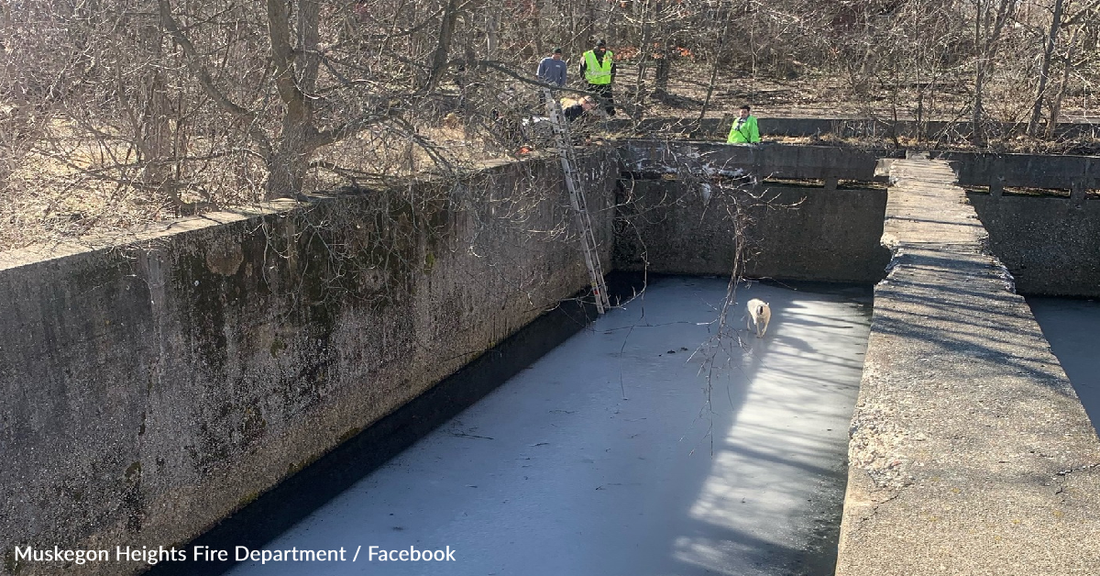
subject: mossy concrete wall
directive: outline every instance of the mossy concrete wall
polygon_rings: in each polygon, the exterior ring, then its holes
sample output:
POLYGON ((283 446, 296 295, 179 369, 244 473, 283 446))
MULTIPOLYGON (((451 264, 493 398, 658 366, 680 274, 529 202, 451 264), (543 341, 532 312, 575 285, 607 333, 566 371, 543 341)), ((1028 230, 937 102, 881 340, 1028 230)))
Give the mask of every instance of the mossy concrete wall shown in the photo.
POLYGON ((620 270, 638 270, 674 274, 708 274, 727 275, 732 272, 739 243, 743 243, 746 277, 765 278, 874 283, 882 278, 891 255, 880 243, 886 199, 885 190, 816 188, 767 184, 756 190, 741 189, 733 192, 662 180, 620 182, 618 227, 614 266, 620 270), (743 234, 738 238, 734 205, 742 207, 743 234))
MULTIPOLYGON (((417 184, 400 193, 364 192, 302 204, 278 203, 253 213, 217 214, 174 224, 168 231, 132 242, 92 248, 76 246, 49 247, 47 260, 30 250, 0 256, 0 450, 5 460, 0 469, 0 574, 58 574, 63 563, 18 562, 13 548, 108 549, 181 545, 256 496, 396 408, 589 283, 562 188, 560 170, 553 163, 525 162, 489 169, 455 187, 417 184)), ((606 153, 581 159, 605 259, 609 258, 612 228, 609 192, 616 172, 605 170, 606 153)), ((93 562, 64 570, 72 574, 128 574, 143 569, 141 562, 93 562)))
POLYGON ((1076 202, 1070 198, 1004 195, 998 197, 983 193, 967 193, 968 199, 989 235, 990 249, 1013 274, 1018 292, 1032 295, 1099 297, 1100 293, 1100 199, 1089 197, 1076 202))

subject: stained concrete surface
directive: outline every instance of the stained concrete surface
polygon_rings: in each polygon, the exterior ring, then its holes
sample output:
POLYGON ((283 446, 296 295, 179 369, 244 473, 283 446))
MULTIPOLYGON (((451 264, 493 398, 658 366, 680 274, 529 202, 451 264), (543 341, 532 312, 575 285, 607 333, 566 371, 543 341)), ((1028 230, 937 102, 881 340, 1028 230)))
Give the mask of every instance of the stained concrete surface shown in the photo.
POLYGON ((892 162, 883 243, 894 251, 887 278, 875 286, 875 304, 858 399, 850 430, 848 483, 838 550, 837 576, 1100 575, 1100 443, 1087 415, 1024 299, 1012 291, 1012 278, 1000 262, 986 251, 985 233, 947 163, 914 157, 892 162))
POLYGON ((1054 353, 1073 386, 1095 428, 1100 424, 1100 355, 1096 351, 1096 340, 1100 332, 1100 301, 1093 300, 1028 297, 1027 301, 1054 353))
MULTIPOLYGON (((772 303, 774 319, 765 339, 748 338, 744 349, 713 339, 725 279, 671 278, 651 284, 644 297, 608 314, 266 546, 269 550, 346 548, 348 560, 360 545, 358 562, 238 564, 230 573, 239 576, 317 573, 336 574, 630 574, 716 574, 743 575, 832 574, 844 486, 847 428, 859 382, 869 321, 868 288, 797 289, 757 284, 737 290, 740 303, 756 296, 772 303), (388 549, 454 549, 455 563, 367 562, 370 545, 388 549)), ((729 313, 730 327, 746 338, 742 305, 729 313)))

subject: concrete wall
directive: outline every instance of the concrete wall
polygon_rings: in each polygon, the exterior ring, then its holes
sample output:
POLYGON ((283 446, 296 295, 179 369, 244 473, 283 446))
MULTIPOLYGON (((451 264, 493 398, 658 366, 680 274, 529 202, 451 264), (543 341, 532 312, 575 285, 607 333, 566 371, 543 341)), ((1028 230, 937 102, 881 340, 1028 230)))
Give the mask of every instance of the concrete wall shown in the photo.
MULTIPOLYGON (((758 118, 761 134, 764 140, 778 136, 801 137, 831 135, 847 138, 871 138, 886 141, 894 137, 921 138, 929 142, 966 140, 970 137, 970 125, 966 122, 932 121, 918 122, 910 120, 891 121, 884 119, 860 118, 799 118, 769 117, 766 110, 762 108, 754 111, 758 118)), ((706 118, 700 122, 696 119, 671 119, 659 118, 645 119, 635 124, 627 120, 613 122, 611 127, 625 133, 634 132, 641 136, 657 133, 688 133, 697 138, 725 141, 737 110, 733 110, 726 118, 706 118)), ((1095 139, 1100 132, 1100 127, 1090 123, 1059 123, 1055 131, 1055 136, 1061 139, 1074 138, 1095 139)), ((1023 133, 1027 125, 1007 123, 986 123, 991 134, 1005 136, 1023 133)))
MULTIPOLYGON (((271 206, 257 214, 218 214, 174 224, 173 230, 136 242, 93 249, 63 247, 64 258, 36 259, 33 251, 4 254, 0 263, 0 452, 5 459, 0 471, 0 574, 57 574, 60 563, 17 563, 13 546, 101 549, 182 544, 265 490, 415 396, 588 283, 584 262, 571 237, 550 237, 538 230, 573 229, 555 164, 528 162, 491 169, 465 182, 465 192, 418 184, 401 195, 372 193, 320 200, 301 207, 271 206)), ((606 156, 585 158, 581 171, 592 179, 590 203, 606 252, 611 243, 610 191, 614 172, 606 171, 606 156)), ((73 565, 71 574, 126 574, 142 569, 141 563, 73 565)))
MULTIPOLYGON (((917 122, 912 120, 891 121, 887 119, 850 118, 760 118, 762 132, 770 135, 803 136, 830 134, 845 137, 867 137, 889 139, 895 136, 914 138, 919 137, 931 141, 937 140, 954 141, 970 138, 970 124, 966 122, 934 121, 917 122)), ((1081 138, 1094 139, 1098 131, 1097 125, 1086 123, 1059 123, 1055 131, 1057 138, 1081 138)), ((986 128, 992 134, 1005 136, 1024 133, 1026 125, 1010 123, 989 123, 986 128)))
POLYGON ((1016 187, 1073 190, 1077 191, 1094 190, 1100 188, 1100 157, 1060 155, 998 154, 950 151, 933 153, 933 158, 950 161, 958 177, 958 184, 962 186, 987 186, 995 192, 1007 187, 1016 187))
POLYGON ((1100 439, 1023 297, 1013 292, 999 260, 986 251, 985 234, 946 162, 912 159, 896 162, 890 172, 896 183, 890 188, 883 239, 894 249, 889 276, 875 287, 874 308, 859 394, 850 428, 848 480, 835 576, 1095 575, 1100 569, 1100 439))
POLYGON ((770 144, 750 146, 708 142, 681 142, 665 140, 638 140, 625 141, 619 152, 624 169, 636 173, 667 173, 673 170, 724 173, 743 169, 764 178, 791 179, 840 179, 864 181, 876 181, 877 156, 874 152, 856 149, 821 146, 793 146, 770 144))
MULTIPOLYGON (((16 563, 12 547, 106 548, 181 544, 338 444, 403 404, 588 283, 556 162, 534 160, 489 169, 452 190, 417 184, 401 195, 367 193, 188 220, 134 242, 48 248, 0 254, 0 455, 0 493, 14 496, 0 500, 0 573, 50 574, 59 566, 16 563)), ((589 202, 607 269, 638 270, 646 260, 654 273, 729 274, 735 248, 726 209, 732 205, 712 187, 705 198, 705 164, 727 170, 745 166, 790 177, 870 179, 874 170, 867 153, 791 147, 669 146, 649 141, 619 151, 588 151, 579 170, 588 181, 589 202), (615 188, 622 171, 659 171, 676 164, 690 169, 671 180, 628 180, 615 188)), ((887 195, 875 190, 772 187, 758 201, 739 191, 739 199, 747 202, 748 276, 874 283, 882 278, 890 254, 879 245, 887 195)), ((1013 269, 1012 246, 1020 246, 1019 284, 1027 292, 1034 281, 1075 283, 1070 269, 1096 275, 1096 218, 1093 201, 1042 206, 1003 196, 994 203, 971 197, 998 254, 1013 269), (1093 268, 1056 258, 1079 253, 1093 268), (1028 245, 1019 230, 1044 239, 1028 245), (1051 248, 1069 237, 1077 244, 1051 248)), ((93 563, 72 569, 72 574, 126 574, 142 566, 93 563)))
MULTIPOLYGON (((746 207, 746 276, 753 277, 861 282, 876 282, 884 276, 890 253, 880 245, 886 197, 885 190, 841 189, 830 191, 819 188, 766 185, 759 199, 750 191, 736 192, 735 199, 746 207)), ((624 181, 620 190, 620 215, 614 264, 617 269, 640 270, 647 263, 651 272, 677 274, 731 274, 736 246, 730 209, 732 198, 713 192, 710 199, 705 199, 698 184, 650 180, 646 181, 624 181)))
POLYGON ((988 232, 990 247, 1014 276, 1019 293, 1034 295, 1099 297, 1100 293, 1100 199, 1089 198, 1080 203, 1064 198, 1028 196, 1006 196, 996 197, 983 193, 968 193, 967 197, 988 232))

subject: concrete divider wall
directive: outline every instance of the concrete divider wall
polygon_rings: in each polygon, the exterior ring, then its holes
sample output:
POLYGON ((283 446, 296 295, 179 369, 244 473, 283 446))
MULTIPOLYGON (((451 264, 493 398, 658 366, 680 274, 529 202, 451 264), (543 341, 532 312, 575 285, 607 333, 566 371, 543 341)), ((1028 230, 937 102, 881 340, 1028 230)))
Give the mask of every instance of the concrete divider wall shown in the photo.
POLYGON ((685 142, 637 139, 624 142, 619 152, 625 170, 640 173, 666 173, 672 170, 708 170, 728 172, 742 169, 767 178, 790 179, 842 179, 864 181, 875 181, 878 155, 870 151, 826 146, 744 145, 733 145, 711 142, 685 142))
POLYGON ((1017 289, 1020 293, 1034 295, 1100 297, 1100 201, 1090 198, 1079 204, 1067 198, 1020 196, 995 197, 984 193, 968 193, 967 197, 989 235, 990 248, 1014 276, 1017 289))
MULTIPOLYGON (((0 470, 0 573, 56 574, 62 564, 18 562, 14 546, 77 549, 179 545, 436 382, 589 283, 582 257, 571 236, 550 237, 541 230, 574 229, 561 190, 560 169, 551 163, 525 162, 489 170, 466 182, 468 194, 420 184, 402 196, 374 192, 328 199, 293 208, 281 203, 253 215, 216 214, 175 224, 172 231, 137 242, 97 249, 70 248, 65 258, 36 259, 33 250, 6 254, 0 260, 0 449, 5 461, 0 470)), ((606 152, 582 159, 600 239, 609 254, 611 241, 610 193, 615 172, 606 170, 606 152)), ((142 563, 91 562, 65 571, 74 574, 125 574, 141 570, 142 563)))
POLYGON ((1025 300, 1014 292, 1000 261, 986 251, 984 231, 946 162, 914 158, 893 163, 883 240, 894 252, 888 277, 875 287, 874 309, 860 389, 850 429, 848 482, 838 552, 836 576, 925 575, 1097 575, 1100 567, 1100 439, 1025 300))
MULTIPOLYGON (((886 199, 885 190, 842 189, 830 191, 819 188, 768 185, 755 192, 744 190, 736 193, 736 200, 746 206, 746 276, 753 277, 860 282, 876 282, 882 278, 891 254, 880 245, 886 199)), ((618 270, 641 270, 647 263, 651 272, 678 274, 731 274, 736 246, 732 220, 727 209, 732 198, 704 198, 698 185, 659 181, 624 181, 620 196, 620 212, 614 265, 618 270)))
MULTIPOLYGON (((760 120, 762 134, 789 136, 805 136, 831 134, 843 137, 867 137, 887 139, 894 136, 913 138, 920 137, 934 142, 938 137, 948 141, 970 138, 972 125, 968 122, 896 120, 877 118, 762 118, 760 120)), ((1055 131, 1056 138, 1095 138, 1100 129, 1097 125, 1086 123, 1059 123, 1055 131)), ((992 133, 1003 135, 1022 134, 1026 129, 1026 125, 1010 123, 991 123, 985 128, 992 133)))

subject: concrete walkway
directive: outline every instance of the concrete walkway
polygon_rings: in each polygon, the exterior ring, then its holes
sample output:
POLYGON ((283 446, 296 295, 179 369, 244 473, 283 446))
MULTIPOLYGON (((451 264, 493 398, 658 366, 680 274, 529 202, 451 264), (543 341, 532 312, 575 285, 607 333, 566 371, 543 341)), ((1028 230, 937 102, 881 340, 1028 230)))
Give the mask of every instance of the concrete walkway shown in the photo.
MULTIPOLYGON (((861 287, 822 293, 758 285, 738 290, 740 302, 760 296, 773 305, 773 324, 764 340, 749 338, 743 350, 730 340, 716 342, 714 320, 727 288, 725 279, 670 278, 651 285, 645 298, 608 314, 271 543, 268 549, 345 547, 350 555, 362 545, 358 562, 241 564, 230 573, 236 576, 269 576, 306 574, 600 576, 698 575, 761 576, 831 574, 843 491, 847 430, 857 390, 868 321, 869 292, 861 287), (369 549, 454 549, 455 562, 435 563, 368 561, 369 549)), ((732 327, 746 337, 741 306, 731 313, 732 327)))
POLYGON ((1100 440, 1022 297, 1013 293, 1009 274, 984 250, 984 232, 946 163, 916 158, 893 161, 883 241, 894 253, 888 278, 876 287, 874 313, 860 393, 851 429, 849 478, 838 559, 837 576, 1082 575, 1100 575, 1100 440))

